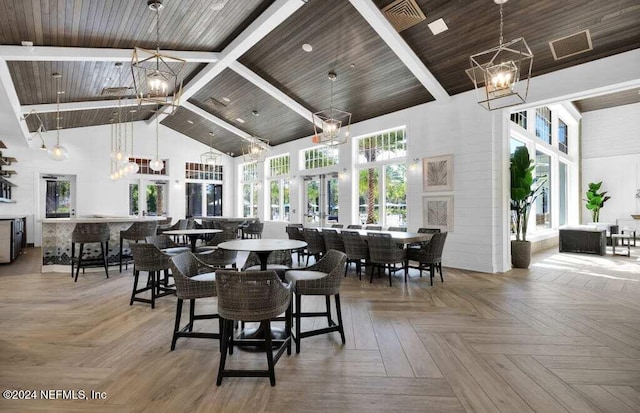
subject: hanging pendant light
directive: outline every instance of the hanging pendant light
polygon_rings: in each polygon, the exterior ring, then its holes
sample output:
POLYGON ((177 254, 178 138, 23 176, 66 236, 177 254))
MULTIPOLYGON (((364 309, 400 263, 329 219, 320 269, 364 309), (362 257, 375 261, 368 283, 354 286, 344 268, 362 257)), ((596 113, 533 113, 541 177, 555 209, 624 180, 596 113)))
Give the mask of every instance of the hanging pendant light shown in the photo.
POLYGON ((219 156, 217 152, 214 152, 213 147, 213 142, 214 134, 213 132, 209 132, 209 134, 211 138, 211 143, 208 151, 200 155, 201 162, 199 163, 207 165, 216 166, 218 163, 218 158, 219 156))
POLYGON ((56 111, 56 144, 53 146, 47 149, 48 154, 51 159, 58 161, 62 161, 67 159, 69 155, 67 149, 60 144, 60 138, 59 134, 60 128, 60 95, 65 92, 60 90, 60 80, 62 76, 60 73, 55 73, 52 75, 56 81, 57 102, 56 111))
MULTIPOLYGON (((130 151, 129 153, 131 157, 133 156, 134 134, 133 114, 137 110, 133 109, 129 111, 130 117, 129 121, 130 129, 130 151)), ((138 173, 139 169, 139 165, 128 157, 127 159, 128 161, 125 166, 126 174, 131 175, 138 173)))
MULTIPOLYGON (((254 135, 247 139, 247 144, 243 148, 243 159, 247 162, 263 162, 269 149, 269 141, 265 139, 260 138, 254 135)), ((257 131, 257 119, 259 115, 258 111, 255 110, 251 112, 254 117, 254 127, 257 131)))
POLYGON ((500 109, 526 102, 533 61, 533 55, 525 40, 521 37, 503 44, 503 4, 509 0, 494 0, 500 7, 500 29, 499 46, 470 56, 471 68, 466 71, 473 82, 478 95, 478 103, 488 110, 500 109))
POLYGON ((351 119, 352 114, 333 107, 333 85, 338 76, 333 72, 329 72, 328 77, 331 82, 330 100, 330 104, 329 108, 312 114, 312 120, 314 127, 314 135, 312 138, 313 143, 318 143, 333 147, 337 145, 346 143, 348 138, 351 119))
POLYGON ((179 76, 186 62, 185 60, 167 55, 160 52, 160 10, 164 7, 161 0, 147 0, 148 8, 156 13, 156 49, 152 51, 136 47, 133 52, 131 65, 135 91, 139 106, 145 103, 152 103, 162 105, 170 105, 173 111, 179 104, 182 88, 182 80, 179 76))
POLYGON ((158 172, 162 171, 164 167, 164 163, 163 160, 159 159, 159 123, 157 115, 155 118, 156 128, 156 152, 155 159, 154 159, 149 162, 149 166, 153 171, 158 172))

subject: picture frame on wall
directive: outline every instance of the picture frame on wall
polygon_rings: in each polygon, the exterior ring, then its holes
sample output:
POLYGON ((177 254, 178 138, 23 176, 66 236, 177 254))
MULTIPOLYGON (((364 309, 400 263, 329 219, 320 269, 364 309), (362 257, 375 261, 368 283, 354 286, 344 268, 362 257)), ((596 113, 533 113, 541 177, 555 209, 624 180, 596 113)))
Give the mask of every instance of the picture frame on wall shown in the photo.
POLYGON ((454 225, 453 220, 454 216, 453 197, 451 194, 446 196, 423 196, 423 223, 425 227, 432 228, 437 228, 442 231, 453 232, 454 225))
POLYGON ((453 191, 453 155, 443 155, 443 156, 423 158, 423 192, 446 191, 453 191))

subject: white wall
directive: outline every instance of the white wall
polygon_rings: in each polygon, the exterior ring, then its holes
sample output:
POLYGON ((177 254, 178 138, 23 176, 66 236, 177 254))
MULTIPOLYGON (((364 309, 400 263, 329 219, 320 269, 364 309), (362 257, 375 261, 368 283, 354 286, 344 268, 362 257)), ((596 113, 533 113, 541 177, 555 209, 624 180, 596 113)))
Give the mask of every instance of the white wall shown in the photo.
MULTIPOLYGON (((635 197, 640 187, 640 103, 628 105, 584 113, 582 128, 582 184, 581 193, 583 198, 590 182, 604 182, 600 190, 607 191, 611 199, 606 202, 600 212, 600 222, 615 223, 617 219, 629 220, 631 214, 640 214, 640 199, 635 197)), ((582 223, 591 222, 591 212, 584 207, 584 202, 582 202, 582 223)))
MULTIPOLYGON (((10 178, 17 186, 13 188, 12 196, 16 203, 12 204, 0 204, 0 213, 18 213, 34 216, 34 222, 29 222, 28 243, 40 244, 38 220, 42 216, 43 204, 39 196, 41 174, 64 174, 77 176, 77 187, 76 212, 78 216, 96 214, 123 216, 128 215, 128 177, 115 181, 109 180, 111 133, 109 125, 64 130, 60 131, 60 143, 69 150, 69 158, 64 161, 55 161, 48 158, 46 152, 37 149, 41 142, 32 141, 29 148, 14 140, 6 141, 8 148, 3 151, 4 156, 13 156, 19 161, 11 166, 18 174, 10 178)), ((145 175, 155 179, 165 179, 169 181, 169 199, 168 214, 176 218, 185 216, 185 162, 200 162, 200 154, 206 151, 209 147, 161 125, 160 130, 159 154, 162 159, 169 159, 169 173, 167 177, 145 175)), ((134 122, 134 156, 151 158, 155 156, 155 127, 148 125, 144 122, 134 122)), ((233 198, 235 176, 232 159, 226 155, 221 155, 224 176, 223 189, 223 211, 225 216, 233 216, 234 206, 233 198)), ((43 135, 47 145, 53 145, 55 141, 55 132, 49 132, 43 135)), ((145 177, 144 175, 136 175, 130 179, 145 177)))

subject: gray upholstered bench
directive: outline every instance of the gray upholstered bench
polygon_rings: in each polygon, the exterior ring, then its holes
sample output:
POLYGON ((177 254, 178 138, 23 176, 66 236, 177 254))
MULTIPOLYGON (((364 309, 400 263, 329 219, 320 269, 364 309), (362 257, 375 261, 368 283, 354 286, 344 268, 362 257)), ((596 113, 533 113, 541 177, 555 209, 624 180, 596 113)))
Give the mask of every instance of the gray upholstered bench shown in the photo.
POLYGON ((559 231, 559 252, 568 252, 589 253, 601 255, 606 255, 606 230, 604 229, 599 230, 592 227, 584 227, 573 227, 561 228, 559 231))

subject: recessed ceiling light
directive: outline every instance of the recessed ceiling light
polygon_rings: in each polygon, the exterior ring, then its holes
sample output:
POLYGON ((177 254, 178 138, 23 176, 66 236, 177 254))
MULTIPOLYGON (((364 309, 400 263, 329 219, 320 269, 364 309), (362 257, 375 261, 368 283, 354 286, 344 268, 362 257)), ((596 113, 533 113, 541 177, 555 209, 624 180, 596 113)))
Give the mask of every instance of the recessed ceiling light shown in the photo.
POLYGON ((306 52, 311 52, 313 49, 312 45, 306 43, 302 45, 302 49, 306 52))
POLYGON ((240 123, 245 123, 245 122, 244 120, 240 118, 236 118, 235 120, 240 123))
POLYGON ((219 1, 218 1, 211 6, 210 9, 214 11, 218 11, 222 10, 225 6, 228 0, 221 0, 219 1))
POLYGON ((433 35, 436 35, 443 32, 448 30, 448 28, 446 24, 442 18, 428 24, 428 26, 431 31, 433 35))
POLYGON ((31 41, 21 41, 21 44, 22 46, 33 47, 33 42, 31 41))
POLYGON ((227 97, 222 97, 222 100, 226 102, 230 102, 230 99, 227 97))
POLYGON ((187 120, 187 124, 188 123, 192 125, 195 123, 191 120, 187 120))
POLYGON ((137 111, 137 109, 132 109, 128 111, 131 113, 136 113, 137 111))
POLYGON ((357 66, 353 63, 351 63, 350 66, 350 68, 354 68, 357 66))

